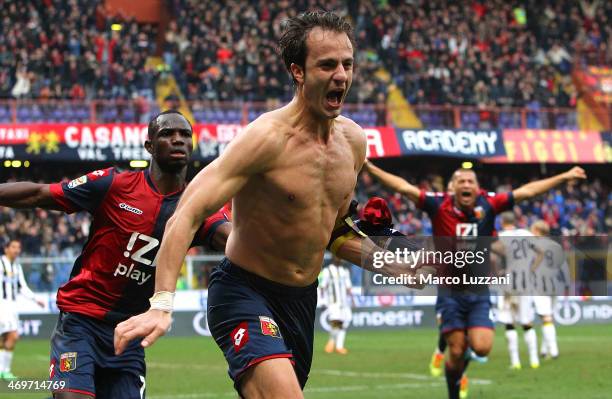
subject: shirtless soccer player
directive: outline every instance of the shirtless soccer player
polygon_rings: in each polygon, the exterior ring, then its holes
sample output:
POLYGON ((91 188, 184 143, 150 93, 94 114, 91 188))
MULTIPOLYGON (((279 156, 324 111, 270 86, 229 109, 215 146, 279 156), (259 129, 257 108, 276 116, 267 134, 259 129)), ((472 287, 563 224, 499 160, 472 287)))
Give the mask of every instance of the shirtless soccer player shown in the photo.
MULTIPOLYGON (((402 178, 386 172, 367 161, 366 169, 384 185, 402 194, 426 212, 432 220, 433 235, 437 237, 454 237, 458 240, 463 238, 467 240, 471 237, 492 237, 495 231, 494 222, 497 214, 512 208, 514 204, 541 194, 569 180, 587 178, 583 168, 575 167, 568 171, 552 177, 532 182, 506 193, 489 193, 480 189, 476 173, 470 169, 459 169, 452 174, 452 193, 428 193, 419 189, 402 178)), ((489 318, 490 302, 488 290, 480 294, 465 294, 461 287, 439 287, 435 311, 441 315, 440 330, 448 344, 450 355, 445 366, 445 372, 450 399, 459 399, 460 381, 470 359, 465 357, 469 347, 477 356, 487 356, 492 347, 494 338, 493 323, 489 318)))
MULTIPOLYGON (((279 44, 283 60, 296 85, 295 97, 286 106, 263 115, 249 125, 227 148, 221 156, 200 172, 188 187, 167 227, 159 255, 155 293, 150 310, 117 326, 115 334, 115 349, 120 353, 133 338, 144 336, 143 345, 149 346, 170 327, 173 293, 180 267, 192 237, 201 221, 233 197, 233 227, 226 248, 227 258, 213 271, 209 288, 208 319, 211 332, 229 364, 229 373, 238 392, 245 398, 300 398, 311 367, 316 299, 316 283, 326 247, 344 259, 360 265, 362 248, 373 244, 353 230, 344 217, 348 210, 358 174, 365 159, 366 141, 363 130, 352 121, 340 115, 341 107, 351 85, 353 72, 352 27, 341 18, 330 12, 308 12, 286 21, 279 44)), ((382 270, 388 274, 398 274, 401 265, 394 265, 382 270)))

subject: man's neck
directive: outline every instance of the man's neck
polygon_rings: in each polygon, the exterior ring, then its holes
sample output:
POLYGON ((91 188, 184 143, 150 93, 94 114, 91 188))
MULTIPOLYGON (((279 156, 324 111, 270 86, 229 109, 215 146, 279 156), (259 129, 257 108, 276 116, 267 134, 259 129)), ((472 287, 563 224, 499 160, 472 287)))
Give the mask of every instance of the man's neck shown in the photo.
POLYGON ((15 257, 11 257, 6 254, 3 255, 8 259, 8 260, 11 264, 14 263, 15 259, 17 258, 15 257))
POLYGON ((151 165, 149 169, 150 176, 160 194, 165 195, 181 190, 185 185, 187 167, 183 168, 180 172, 174 173, 163 171, 156 162, 152 161, 151 165))
POLYGON ((318 115, 316 115, 309 109, 301 95, 298 91, 291 102, 287 105, 287 109, 289 116, 289 123, 294 127, 307 132, 317 139, 327 142, 331 134, 334 121, 334 119, 324 118, 318 115))
POLYGON ((474 206, 461 206, 455 198, 454 205, 455 207, 461 211, 465 213, 473 212, 474 206))

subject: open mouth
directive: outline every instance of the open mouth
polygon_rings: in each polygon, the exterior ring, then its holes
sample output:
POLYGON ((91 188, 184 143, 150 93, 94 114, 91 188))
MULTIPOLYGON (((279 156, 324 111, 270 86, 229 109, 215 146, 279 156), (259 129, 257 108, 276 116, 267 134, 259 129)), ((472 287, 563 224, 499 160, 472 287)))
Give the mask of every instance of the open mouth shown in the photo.
POLYGON ((338 108, 341 105, 344 92, 344 90, 342 89, 333 89, 328 92, 326 96, 327 101, 330 106, 334 108, 338 108))
POLYGON ((461 197, 464 198, 470 198, 472 195, 473 194, 469 191, 462 191, 460 194, 461 197))

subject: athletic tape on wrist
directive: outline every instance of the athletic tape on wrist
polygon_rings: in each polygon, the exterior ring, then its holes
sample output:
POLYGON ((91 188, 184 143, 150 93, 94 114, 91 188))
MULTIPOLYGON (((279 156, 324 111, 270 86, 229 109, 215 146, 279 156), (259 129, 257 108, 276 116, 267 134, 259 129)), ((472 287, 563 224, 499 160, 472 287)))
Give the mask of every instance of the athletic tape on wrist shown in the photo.
POLYGON ((171 313, 173 310, 173 304, 175 293, 166 291, 159 291, 154 293, 154 295, 149 299, 150 303, 150 308, 153 309, 160 310, 171 313))

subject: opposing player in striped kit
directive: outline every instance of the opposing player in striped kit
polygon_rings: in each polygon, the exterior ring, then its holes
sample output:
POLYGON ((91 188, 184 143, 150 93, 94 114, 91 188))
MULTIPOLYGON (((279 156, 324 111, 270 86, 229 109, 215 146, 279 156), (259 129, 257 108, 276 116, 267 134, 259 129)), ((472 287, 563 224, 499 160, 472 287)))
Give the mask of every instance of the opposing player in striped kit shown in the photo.
POLYGON ((0 378, 6 380, 18 378, 11 371, 11 366, 14 348, 19 337, 18 330, 17 295, 21 294, 26 297, 37 302, 42 307, 46 306, 43 301, 35 298, 34 294, 27 285, 21 264, 16 260, 21 252, 21 243, 16 239, 10 239, 6 244, 4 248, 4 254, 1 258, 0 263, 0 341, 2 344, 2 349, 0 349, 0 378))
POLYGON ((330 353, 334 352, 345 355, 349 352, 344 346, 345 339, 347 330, 352 318, 352 313, 351 309, 352 301, 350 272, 341 259, 335 256, 331 263, 323 269, 321 276, 320 285, 323 294, 322 296, 327 306, 329 324, 331 329, 329 339, 325 347, 325 352, 330 353))
POLYGON ((533 280, 531 271, 541 259, 542 251, 537 247, 535 238, 531 232, 525 229, 516 228, 516 218, 512 212, 503 212, 501 216, 502 230, 499 234, 499 241, 493 244, 493 250, 505 258, 505 272, 510 275, 511 284, 503 290, 503 294, 498 298, 498 321, 504 324, 506 329, 505 333, 510 357, 510 367, 514 370, 521 370, 521 365, 519 354, 518 332, 515 328, 517 324, 521 325, 524 332, 524 338, 528 351, 531 368, 539 368, 539 362, 537 348, 537 336, 533 324, 535 316, 533 305, 533 280))
POLYGON ((542 220, 537 220, 531 227, 531 232, 538 238, 537 245, 542 251, 544 255, 541 262, 535 267, 535 282, 534 287, 537 295, 534 296, 535 311, 542 320, 542 343, 540 351, 540 356, 556 358, 559 356, 559 352, 556 335, 556 330, 553 321, 553 313, 555 302, 557 295, 569 295, 570 281, 568 263, 562 246, 558 243, 548 237, 550 229, 549 224, 542 220))

